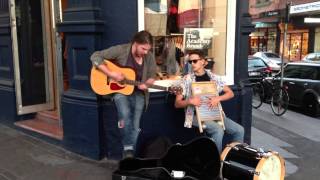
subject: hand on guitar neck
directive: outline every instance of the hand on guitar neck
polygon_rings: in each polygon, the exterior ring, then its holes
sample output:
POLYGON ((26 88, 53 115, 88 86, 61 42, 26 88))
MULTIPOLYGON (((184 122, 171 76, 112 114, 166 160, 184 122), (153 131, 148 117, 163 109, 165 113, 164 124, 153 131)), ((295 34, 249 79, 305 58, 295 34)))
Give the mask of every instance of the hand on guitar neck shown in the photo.
POLYGON ((155 80, 151 78, 150 78, 144 83, 142 83, 138 85, 138 88, 141 90, 146 90, 150 87, 153 86, 155 80))

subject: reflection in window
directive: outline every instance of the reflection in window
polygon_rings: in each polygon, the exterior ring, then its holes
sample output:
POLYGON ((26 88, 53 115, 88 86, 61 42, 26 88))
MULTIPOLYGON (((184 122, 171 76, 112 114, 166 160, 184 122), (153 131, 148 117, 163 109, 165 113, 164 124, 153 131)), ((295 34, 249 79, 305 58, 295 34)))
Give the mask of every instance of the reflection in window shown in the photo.
POLYGON ((301 77, 299 78, 304 79, 315 79, 317 75, 317 72, 315 67, 303 66, 301 66, 300 69, 301 73, 301 77))
POLYGON ((300 78, 300 71, 299 66, 292 66, 288 65, 288 67, 287 65, 284 71, 284 77, 289 78, 300 78))
POLYGON ((248 67, 266 67, 265 62, 264 64, 263 60, 259 59, 251 59, 253 60, 249 60, 248 63, 248 67))
MULTIPOLYGON (((205 52, 208 58, 214 59, 215 63, 215 71, 219 74, 225 74, 226 41, 227 7, 227 1, 210 0, 144 0, 144 6, 145 30, 147 30, 153 35, 155 43, 153 47, 153 52, 155 56, 158 67, 158 75, 159 79, 162 79, 174 77, 188 71, 188 67, 185 55, 187 50, 184 45, 185 40, 184 35, 186 28, 197 28, 201 29, 206 28, 212 31, 205 31, 210 33, 210 42, 209 46, 193 46, 196 47, 201 47, 205 52)), ((205 35, 199 34, 200 38, 205 35)), ((206 32, 201 30, 200 32, 206 32)))

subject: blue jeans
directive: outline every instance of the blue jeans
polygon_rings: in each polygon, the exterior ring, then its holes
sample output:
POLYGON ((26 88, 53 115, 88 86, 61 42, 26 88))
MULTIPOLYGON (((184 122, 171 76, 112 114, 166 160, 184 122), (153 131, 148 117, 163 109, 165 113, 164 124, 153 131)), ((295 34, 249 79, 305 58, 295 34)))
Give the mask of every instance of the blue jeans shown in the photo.
POLYGON ((124 147, 124 150, 135 150, 136 141, 137 141, 138 134, 140 130, 139 125, 140 127, 140 120, 144 107, 145 101, 143 92, 139 91, 134 91, 131 95, 127 96, 128 95, 116 94, 113 97, 117 109, 118 115, 118 120, 120 132, 122 136, 122 143, 124 147))
POLYGON ((224 117, 224 120, 225 130, 217 123, 213 121, 205 121, 204 123, 206 126, 206 128, 204 129, 208 137, 215 141, 215 142, 220 153, 222 152, 223 140, 225 134, 226 137, 224 138, 226 138, 230 141, 226 143, 237 142, 243 142, 244 138, 244 128, 240 125, 237 123, 226 117, 224 117))

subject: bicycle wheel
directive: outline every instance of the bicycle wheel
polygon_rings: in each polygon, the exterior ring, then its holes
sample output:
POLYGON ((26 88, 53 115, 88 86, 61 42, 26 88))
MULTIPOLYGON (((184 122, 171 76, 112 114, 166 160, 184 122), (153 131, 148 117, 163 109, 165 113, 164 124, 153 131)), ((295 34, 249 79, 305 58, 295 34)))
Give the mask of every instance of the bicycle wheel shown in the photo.
POLYGON ((256 109, 260 107, 262 105, 263 101, 264 93, 264 89, 261 83, 257 82, 259 83, 255 83, 252 88, 253 88, 252 101, 252 107, 256 109))
POLYGON ((276 89, 272 94, 271 101, 270 105, 272 110, 275 115, 280 116, 282 115, 287 111, 289 102, 289 97, 287 91, 281 88, 280 89, 276 89))

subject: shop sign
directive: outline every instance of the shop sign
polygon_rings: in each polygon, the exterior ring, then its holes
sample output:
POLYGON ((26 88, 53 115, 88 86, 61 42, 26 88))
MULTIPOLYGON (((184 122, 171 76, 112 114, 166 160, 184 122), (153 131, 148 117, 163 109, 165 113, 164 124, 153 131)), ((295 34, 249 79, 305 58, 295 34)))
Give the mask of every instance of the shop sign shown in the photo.
POLYGON ((296 5, 290 7, 290 14, 294 14, 307 12, 320 10, 320 1, 316 2, 308 3, 304 4, 296 5))
POLYGON ((212 40, 213 36, 213 28, 184 28, 184 49, 188 50, 193 49, 210 49, 211 47, 212 40))
POLYGON ((279 11, 267 11, 269 12, 264 12, 260 14, 260 17, 267 17, 278 16, 279 15, 279 11))

